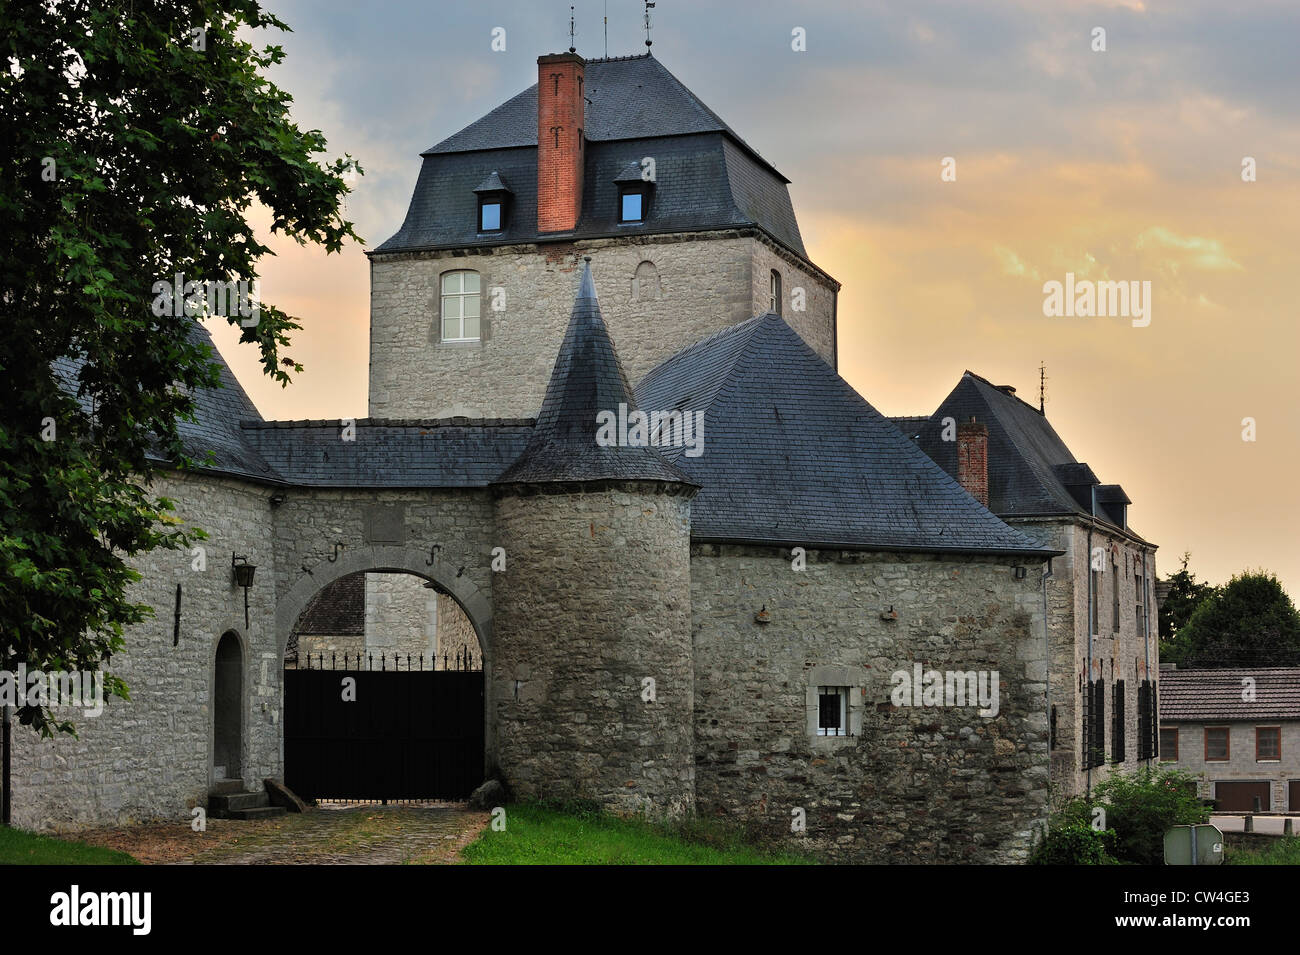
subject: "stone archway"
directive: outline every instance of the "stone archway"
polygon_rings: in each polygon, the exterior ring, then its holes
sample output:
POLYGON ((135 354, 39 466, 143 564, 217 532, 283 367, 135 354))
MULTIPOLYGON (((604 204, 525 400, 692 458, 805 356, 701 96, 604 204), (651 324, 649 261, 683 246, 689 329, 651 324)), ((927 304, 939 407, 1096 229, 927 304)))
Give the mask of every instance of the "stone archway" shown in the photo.
POLYGON ((373 545, 350 549, 335 562, 325 561, 315 566, 310 573, 303 572, 286 592, 277 598, 276 633, 278 650, 282 659, 291 631, 300 614, 317 592, 342 577, 359 572, 379 572, 408 573, 434 582, 458 603, 474 627, 483 654, 485 671, 491 658, 493 617, 490 599, 477 585, 435 556, 431 560, 427 552, 408 547, 373 545))
POLYGON ((482 659, 484 775, 490 775, 496 764, 493 703, 494 683, 493 609, 489 595, 455 567, 424 550, 396 545, 368 545, 348 549, 337 561, 324 561, 315 565, 308 574, 304 569, 276 600, 276 642, 279 658, 283 660, 289 637, 300 615, 317 592, 345 576, 357 573, 401 573, 414 575, 434 583, 457 603, 468 619, 478 640, 482 659))

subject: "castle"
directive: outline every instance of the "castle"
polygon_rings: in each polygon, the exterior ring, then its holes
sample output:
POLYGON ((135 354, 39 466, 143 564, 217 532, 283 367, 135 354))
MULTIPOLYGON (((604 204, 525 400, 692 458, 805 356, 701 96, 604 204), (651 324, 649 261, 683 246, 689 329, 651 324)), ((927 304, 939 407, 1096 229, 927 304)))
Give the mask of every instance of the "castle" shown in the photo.
POLYGON ((1049 781, 1067 792, 1088 785, 1111 710, 1111 754, 1130 764, 1155 756, 1135 741, 1151 727, 1155 690, 1117 697, 1094 687, 1155 678, 1152 547, 1127 528, 1124 494, 1075 461, 1038 411, 971 375, 931 418, 887 420, 836 373, 836 281, 807 258, 784 177, 650 55, 592 60, 565 53, 538 58, 538 83, 426 152, 403 226, 371 254, 370 418, 351 421, 264 422, 228 369, 182 432, 204 467, 167 473, 153 489, 174 499, 185 522, 209 531, 206 566, 174 551, 149 554, 136 596, 158 610, 111 663, 133 694, 80 726, 80 739, 17 740, 14 822, 37 828, 187 816, 224 777, 252 788, 285 774, 283 665, 290 642, 307 652, 473 646, 482 666, 483 777, 498 777, 517 798, 583 798, 623 811, 724 816, 773 841, 799 839, 837 860, 913 862, 1023 862, 1049 808, 1049 781), (600 420, 641 410, 661 426, 637 440, 598 438, 600 420), (1106 570, 1115 582, 1113 643, 1079 632, 1081 615, 1096 629, 1106 570), (697 451, 671 433, 685 420, 699 423, 697 451), (390 609, 415 598, 414 623, 390 609), (1035 492, 1051 497, 1042 508, 1020 504, 1035 492), (376 643, 404 627, 411 642, 376 643))

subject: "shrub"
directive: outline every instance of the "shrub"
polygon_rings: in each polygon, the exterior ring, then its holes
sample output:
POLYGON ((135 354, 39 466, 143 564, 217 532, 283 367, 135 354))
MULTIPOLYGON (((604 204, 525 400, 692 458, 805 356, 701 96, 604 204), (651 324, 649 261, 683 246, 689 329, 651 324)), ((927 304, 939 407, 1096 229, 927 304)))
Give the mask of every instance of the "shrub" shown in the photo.
POLYGON ((1056 819, 1049 829, 1047 836, 1035 849, 1030 858, 1030 864, 1045 865, 1096 865, 1115 864, 1113 850, 1116 833, 1112 830, 1095 830, 1091 824, 1063 816, 1056 819))
POLYGON ((1121 861, 1144 865, 1161 865, 1163 861, 1163 842, 1165 833, 1173 826, 1208 823, 1210 811, 1197 797, 1195 777, 1181 771, 1144 768, 1132 774, 1118 772, 1094 788, 1091 803, 1105 808, 1106 824, 1116 833, 1116 855, 1121 861))

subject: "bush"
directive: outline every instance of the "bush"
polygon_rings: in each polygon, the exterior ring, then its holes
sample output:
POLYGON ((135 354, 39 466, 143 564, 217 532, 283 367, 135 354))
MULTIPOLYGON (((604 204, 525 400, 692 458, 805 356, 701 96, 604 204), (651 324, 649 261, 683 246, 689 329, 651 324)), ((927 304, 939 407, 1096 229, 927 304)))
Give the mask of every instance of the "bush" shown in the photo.
POLYGON ((1115 831, 1117 857, 1122 861, 1142 865, 1163 865, 1163 843, 1165 833, 1174 826, 1208 823, 1210 811, 1196 796, 1196 779, 1185 772, 1144 768, 1133 774, 1117 773, 1094 788, 1092 802, 1105 808, 1107 825, 1115 831))
POLYGON ((1030 864, 1045 865, 1097 865, 1114 864, 1116 860, 1112 853, 1116 833, 1112 830, 1096 830, 1089 824, 1070 819, 1059 821, 1050 828, 1046 839, 1036 847, 1030 858, 1030 864))
POLYGON ((1196 778, 1181 771, 1142 768, 1135 773, 1118 772, 1094 788, 1091 796, 1072 799, 1052 816, 1046 838, 1034 849, 1030 864, 1087 865, 1122 863, 1148 865, 1162 865, 1164 835, 1172 826, 1200 824, 1208 821, 1210 810, 1196 797, 1196 778), (1106 828, 1094 829, 1094 818, 1106 828))

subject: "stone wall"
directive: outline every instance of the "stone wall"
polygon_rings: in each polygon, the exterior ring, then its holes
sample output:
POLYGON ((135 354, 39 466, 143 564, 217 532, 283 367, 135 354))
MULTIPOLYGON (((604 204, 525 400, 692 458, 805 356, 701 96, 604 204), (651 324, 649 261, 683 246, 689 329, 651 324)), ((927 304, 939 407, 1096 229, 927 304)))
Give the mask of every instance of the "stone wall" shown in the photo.
POLYGON ((503 778, 517 796, 528 798, 579 798, 595 800, 614 810, 678 815, 693 806, 692 706, 693 702, 690 626, 689 504, 685 498, 634 486, 623 489, 504 496, 497 502, 498 530, 509 561, 495 592, 496 621, 490 729, 496 740, 495 754, 503 778))
POLYGON ((192 552, 155 551, 134 564, 144 576, 131 590, 132 598, 155 607, 155 618, 125 632, 126 650, 112 658, 109 670, 126 681, 131 701, 112 700, 98 718, 75 714, 79 737, 41 740, 27 727, 14 727, 14 825, 29 829, 72 828, 94 824, 124 824, 140 820, 189 818, 189 809, 206 804, 212 755, 212 701, 216 645, 225 631, 234 630, 242 643, 242 775, 246 784, 260 789, 264 777, 280 775, 280 650, 276 638, 269 490, 208 476, 173 474, 161 478, 152 490, 173 499, 184 522, 207 530, 203 562, 192 552), (248 600, 251 626, 245 627, 243 591, 233 585, 230 558, 234 551, 258 567, 248 600), (180 637, 174 646, 173 625, 176 584, 182 585, 180 637))
POLYGON ((391 659, 394 654, 430 659, 436 648, 438 615, 437 596, 424 579, 410 574, 390 574, 372 573, 366 575, 365 600, 365 643, 367 652, 378 660, 381 654, 391 659))
POLYGON ((1051 701, 1057 712, 1057 745, 1052 758, 1053 801, 1058 803, 1088 790, 1110 774, 1115 751, 1113 725, 1116 681, 1125 681, 1125 759, 1116 766, 1130 773, 1148 762, 1138 760, 1138 687, 1143 679, 1158 679, 1159 667, 1156 609, 1154 605, 1155 549, 1118 533, 1094 530, 1091 546, 1105 549, 1105 569, 1100 575, 1097 630, 1093 645, 1092 678, 1105 681, 1106 765, 1088 770, 1082 765, 1082 707, 1088 674, 1089 576, 1090 570, 1088 528, 1083 522, 1038 519, 1010 521, 1018 529, 1044 544, 1066 552, 1052 563, 1054 576, 1048 583, 1048 619, 1052 636, 1051 701), (1147 559, 1147 595, 1143 600, 1150 636, 1144 640, 1137 610, 1136 574, 1141 573, 1143 552, 1147 559), (1113 616, 1113 586, 1119 580, 1119 629, 1115 630, 1113 616))
POLYGON ((438 596, 436 608, 437 627, 436 640, 436 650, 439 660, 439 666, 450 665, 455 667, 455 662, 467 652, 472 664, 482 665, 482 650, 470 620, 454 599, 446 596, 438 596))
POLYGON ((711 334, 768 310, 768 279, 771 268, 781 268, 786 300, 796 286, 807 290, 805 311, 785 310, 787 319, 821 355, 834 365, 834 293, 830 283, 755 236, 731 232, 506 247, 371 257, 370 415, 377 417, 438 417, 455 414, 496 417, 535 417, 570 315, 583 255, 589 254, 602 313, 632 384, 673 353, 711 334), (442 343, 440 275, 459 268, 480 272, 482 341, 442 343), (494 294, 499 294, 500 312, 492 309, 494 294))
POLYGON ((691 565, 695 676, 696 801, 701 814, 727 817, 773 843, 799 842, 844 862, 1018 862, 1027 858, 1034 831, 1046 818, 1049 767, 1045 707, 1045 657, 1038 565, 1017 582, 1008 561, 866 553, 809 552, 805 570, 794 570, 788 551, 720 545, 694 545, 691 565), (997 716, 982 718, 974 707, 909 707, 893 705, 894 671, 913 673, 914 664, 940 671, 998 671, 1000 691, 997 716), (826 684, 850 688, 849 737, 825 737, 816 734, 817 687, 826 684), (791 832, 802 812, 807 832, 791 832), (754 618, 765 607, 770 623, 754 618))

